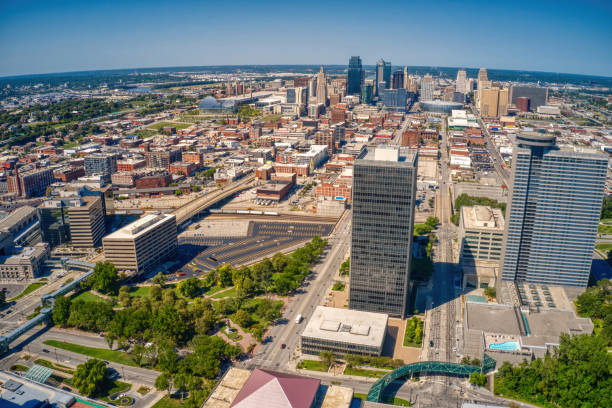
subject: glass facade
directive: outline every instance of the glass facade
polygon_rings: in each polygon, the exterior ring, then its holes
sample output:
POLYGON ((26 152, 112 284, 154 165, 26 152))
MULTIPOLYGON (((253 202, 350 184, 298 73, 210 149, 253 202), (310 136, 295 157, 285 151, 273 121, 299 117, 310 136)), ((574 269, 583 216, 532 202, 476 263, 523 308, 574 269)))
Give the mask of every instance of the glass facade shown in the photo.
POLYGON ((559 150, 554 145, 554 138, 551 144, 537 136, 519 136, 513 159, 513 186, 507 225, 502 273, 502 279, 530 283, 586 287, 588 282, 599 219, 608 162, 606 155, 591 153, 583 153, 559 150))
POLYGON ((349 308, 360 310, 385 313, 395 316, 405 317, 409 288, 412 238, 413 234, 417 157, 416 153, 404 148, 400 151, 399 160, 377 160, 373 152, 366 152, 366 156, 355 161, 352 203, 352 230, 349 308))
POLYGON ((347 94, 352 95, 359 95, 361 92, 361 86, 363 78, 363 70, 361 58, 358 56, 352 56, 349 61, 348 71, 347 78, 347 94))

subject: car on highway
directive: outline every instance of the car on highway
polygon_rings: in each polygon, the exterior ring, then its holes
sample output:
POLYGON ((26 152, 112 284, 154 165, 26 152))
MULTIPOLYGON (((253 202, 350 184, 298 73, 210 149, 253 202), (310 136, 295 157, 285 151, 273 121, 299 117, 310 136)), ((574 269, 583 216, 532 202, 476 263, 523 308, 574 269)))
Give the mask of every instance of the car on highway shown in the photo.
POLYGON ((431 348, 432 346, 433 348, 434 344, 433 339, 432 341, 431 339, 429 343, 431 348))
POLYGON ((47 349, 42 349, 42 352, 45 353, 49 353, 49 350, 47 349))
POLYGON ((286 348, 286 344, 282 343, 284 344, 281 344, 281 349, 285 349, 286 348))

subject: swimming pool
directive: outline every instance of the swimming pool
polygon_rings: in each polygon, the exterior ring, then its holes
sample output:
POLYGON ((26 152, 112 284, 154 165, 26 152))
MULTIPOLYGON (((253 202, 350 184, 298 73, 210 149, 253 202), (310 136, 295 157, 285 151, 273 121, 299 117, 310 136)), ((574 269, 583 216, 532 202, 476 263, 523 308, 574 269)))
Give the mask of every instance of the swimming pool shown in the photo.
POLYGON ((517 350, 520 348, 518 342, 514 341, 506 341, 506 342, 494 344, 489 344, 489 349, 494 350, 512 351, 517 350))

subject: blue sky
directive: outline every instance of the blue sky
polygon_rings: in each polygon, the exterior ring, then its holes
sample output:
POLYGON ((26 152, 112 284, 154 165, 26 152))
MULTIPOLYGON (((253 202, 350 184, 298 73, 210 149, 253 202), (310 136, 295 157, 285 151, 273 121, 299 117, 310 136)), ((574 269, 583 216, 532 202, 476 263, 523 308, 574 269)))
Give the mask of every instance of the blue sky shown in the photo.
POLYGON ((351 55, 360 55, 365 64, 374 64, 380 56, 396 65, 455 66, 545 71, 612 76, 612 1, 517 0, 513 1, 378 1, 271 1, 181 1, 50 0, 44 1, 0 0, 0 76, 99 69, 199 65, 246 64, 346 64, 351 55))

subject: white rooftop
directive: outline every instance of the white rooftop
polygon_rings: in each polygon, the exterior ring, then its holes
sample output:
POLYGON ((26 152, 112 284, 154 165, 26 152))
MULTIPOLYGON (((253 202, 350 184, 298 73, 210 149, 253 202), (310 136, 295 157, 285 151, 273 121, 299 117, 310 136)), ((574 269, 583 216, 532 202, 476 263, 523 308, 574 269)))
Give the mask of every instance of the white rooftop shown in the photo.
POLYGON ((136 221, 106 236, 104 239, 134 239, 144 234, 169 219, 174 219, 176 215, 170 214, 163 214, 149 214, 145 215, 136 221))
POLYGON ((384 314, 337 308, 318 306, 305 327, 302 337, 313 338, 382 348, 387 327, 388 315, 384 314))

